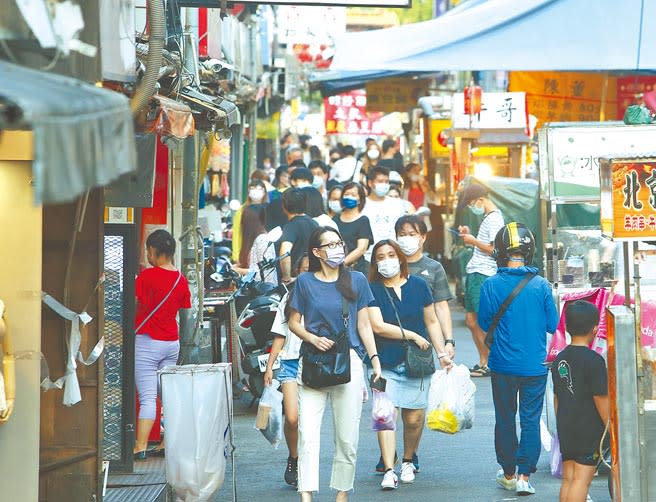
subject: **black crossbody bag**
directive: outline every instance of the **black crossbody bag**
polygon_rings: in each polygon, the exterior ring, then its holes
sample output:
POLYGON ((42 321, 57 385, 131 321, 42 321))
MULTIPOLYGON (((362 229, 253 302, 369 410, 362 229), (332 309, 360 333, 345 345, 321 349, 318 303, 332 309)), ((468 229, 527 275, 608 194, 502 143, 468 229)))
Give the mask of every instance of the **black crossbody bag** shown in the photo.
POLYGON ((414 343, 409 341, 406 337, 404 331, 397 309, 392 297, 386 287, 382 286, 392 306, 400 329, 403 337, 402 343, 405 353, 404 360, 406 368, 406 375, 412 378, 422 378, 431 376, 436 371, 433 355, 432 344, 428 350, 423 350, 414 343))
POLYGON ((327 337, 335 342, 332 348, 326 351, 321 351, 311 344, 304 342, 302 360, 302 382, 309 387, 317 389, 325 387, 343 384, 350 382, 351 376, 350 353, 350 344, 347 332, 350 318, 349 305, 346 299, 342 295, 342 317, 344 329, 338 335, 327 337))
POLYGON ((499 310, 494 317, 492 322, 488 330, 484 341, 487 347, 491 349, 494 339, 494 333, 502 317, 511 303, 522 290, 536 275, 535 273, 527 273, 519 283, 515 287, 500 307, 499 310))

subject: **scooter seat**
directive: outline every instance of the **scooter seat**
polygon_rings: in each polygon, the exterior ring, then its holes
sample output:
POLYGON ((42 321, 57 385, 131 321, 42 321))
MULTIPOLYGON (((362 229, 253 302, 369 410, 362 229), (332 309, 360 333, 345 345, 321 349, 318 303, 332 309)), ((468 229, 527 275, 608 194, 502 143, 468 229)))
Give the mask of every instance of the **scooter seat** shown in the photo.
POLYGON ((271 297, 265 296, 267 297, 260 297, 256 298, 250 302, 249 302, 248 306, 251 310, 255 310, 264 307, 268 307, 277 301, 271 297))

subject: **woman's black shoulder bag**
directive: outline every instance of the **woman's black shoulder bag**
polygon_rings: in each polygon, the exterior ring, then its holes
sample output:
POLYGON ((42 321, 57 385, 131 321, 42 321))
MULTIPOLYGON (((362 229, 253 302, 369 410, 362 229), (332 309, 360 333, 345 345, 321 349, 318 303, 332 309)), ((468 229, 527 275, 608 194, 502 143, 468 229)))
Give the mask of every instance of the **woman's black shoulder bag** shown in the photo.
POLYGON ((303 343, 302 368, 302 380, 303 384, 315 389, 348 383, 351 378, 350 353, 350 344, 348 334, 349 316, 349 305, 346 299, 342 295, 342 317, 344 329, 338 335, 328 337, 335 342, 332 348, 326 351, 322 351, 308 343, 303 343))
POLYGON ((432 346, 427 350, 423 350, 414 343, 409 341, 406 337, 404 331, 397 309, 392 297, 386 287, 382 285, 394 310, 397 321, 403 337, 403 344, 405 352, 404 362, 405 362, 407 376, 414 378, 423 378, 431 375, 436 371, 434 360, 432 346))

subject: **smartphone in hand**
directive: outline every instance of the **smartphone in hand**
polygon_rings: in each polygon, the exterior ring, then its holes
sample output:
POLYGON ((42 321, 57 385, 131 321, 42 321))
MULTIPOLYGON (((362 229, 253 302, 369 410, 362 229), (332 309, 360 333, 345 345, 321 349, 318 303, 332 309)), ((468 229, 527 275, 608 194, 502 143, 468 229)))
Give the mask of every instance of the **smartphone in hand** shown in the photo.
POLYGON ((374 382, 373 378, 373 374, 370 379, 370 386, 372 390, 375 390, 379 391, 384 392, 386 388, 386 379, 381 376, 378 380, 374 382))

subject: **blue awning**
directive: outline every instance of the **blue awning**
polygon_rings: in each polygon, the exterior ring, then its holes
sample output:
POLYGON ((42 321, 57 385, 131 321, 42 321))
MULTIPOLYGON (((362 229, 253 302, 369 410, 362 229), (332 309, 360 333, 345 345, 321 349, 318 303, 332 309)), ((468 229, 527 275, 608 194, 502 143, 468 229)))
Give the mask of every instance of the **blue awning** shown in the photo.
POLYGON ((388 78, 409 77, 424 75, 429 75, 436 72, 408 72, 386 71, 330 71, 318 72, 312 73, 309 77, 310 82, 314 88, 318 88, 322 93, 323 96, 329 96, 345 92, 352 90, 364 88, 367 82, 388 78))
POLYGON ((136 155, 132 114, 126 97, 118 93, 100 88, 69 77, 39 71, 0 61, 0 129, 29 129, 33 130, 34 156, 32 168, 33 178, 34 201, 36 205, 71 201, 91 188, 103 186, 122 174, 136 170, 136 155))
POLYGON ((456 9, 436 19, 424 22, 379 30, 344 34, 336 39, 336 54, 330 69, 341 71, 397 71, 538 70, 574 71, 627 70, 650 70, 656 67, 656 1, 638 0, 489 0, 485 2, 473 2, 470 7, 456 9))

